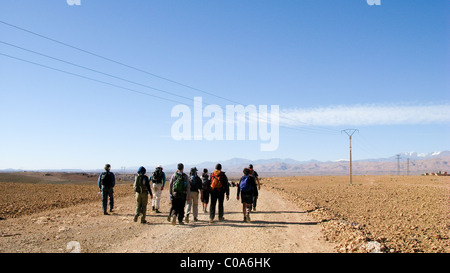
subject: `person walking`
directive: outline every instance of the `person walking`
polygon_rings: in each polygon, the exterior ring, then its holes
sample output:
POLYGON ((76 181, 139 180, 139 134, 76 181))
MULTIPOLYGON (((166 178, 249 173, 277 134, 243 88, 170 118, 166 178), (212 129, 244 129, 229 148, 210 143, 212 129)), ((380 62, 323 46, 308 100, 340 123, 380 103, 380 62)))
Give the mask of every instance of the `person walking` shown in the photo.
POLYGON ((215 170, 211 175, 210 179, 211 181, 211 190, 210 195, 211 199, 210 208, 210 223, 214 223, 216 205, 218 202, 218 207, 219 221, 225 220, 223 216, 224 214, 224 209, 223 204, 225 196, 226 195, 227 202, 229 199, 229 188, 228 179, 225 173, 226 172, 222 172, 222 166, 220 163, 216 165, 215 170))
POLYGON ((152 200, 152 211, 154 211, 157 213, 162 213, 159 211, 160 205, 161 193, 164 188, 166 180, 166 177, 164 172, 163 171, 163 167, 159 164, 155 169, 150 178, 150 180, 152 184, 152 190, 154 194, 154 198, 152 200))
POLYGON ((253 211, 256 211, 256 207, 258 198, 258 192, 260 189, 260 182, 258 174, 255 170, 254 172, 253 165, 251 164, 249 164, 250 175, 254 177, 257 183, 257 187, 255 189, 253 196, 253 200, 252 205, 253 211))
POLYGON ((190 184, 188 180, 188 176, 183 172, 185 166, 180 162, 177 167, 177 171, 172 175, 170 182, 169 188, 170 194, 170 198, 172 202, 168 220, 172 217, 172 225, 176 225, 176 220, 178 217, 179 225, 184 225, 183 219, 184 217, 184 209, 186 201, 190 202, 190 184))
POLYGON ((135 192, 136 204, 136 209, 134 218, 134 222, 137 222, 139 216, 141 215, 141 223, 146 223, 146 212, 148 200, 149 193, 152 199, 153 196, 150 185, 149 179, 147 175, 145 175, 146 169, 142 166, 138 169, 137 173, 133 187, 135 192))
POLYGON ((198 168, 194 167, 190 170, 189 178, 190 188, 190 199, 187 203, 186 209, 185 212, 185 219, 186 223, 189 223, 189 217, 192 209, 193 212, 194 222, 198 221, 198 210, 199 190, 201 194, 202 188, 202 181, 198 175, 197 174, 197 169, 198 168))
POLYGON ((237 186, 237 200, 241 199, 243 215, 244 215, 244 222, 249 222, 251 221, 250 216, 251 209, 253 201, 253 195, 256 190, 257 186, 256 185, 255 179, 254 177, 250 175, 250 169, 246 168, 243 169, 244 176, 242 176, 238 185, 237 186))
POLYGON ((105 215, 109 215, 107 212, 107 208, 108 198, 109 196, 109 210, 111 213, 114 207, 114 202, 113 189, 115 185, 115 178, 114 173, 111 172, 111 166, 110 164, 106 164, 104 168, 106 172, 102 172, 99 176, 97 183, 99 188, 101 192, 102 202, 102 206, 103 214, 105 215))
POLYGON ((202 179, 202 183, 201 198, 203 210, 204 213, 208 213, 207 208, 209 201, 210 192, 211 188, 211 182, 208 174, 208 170, 205 168, 204 170, 203 168, 202 179))

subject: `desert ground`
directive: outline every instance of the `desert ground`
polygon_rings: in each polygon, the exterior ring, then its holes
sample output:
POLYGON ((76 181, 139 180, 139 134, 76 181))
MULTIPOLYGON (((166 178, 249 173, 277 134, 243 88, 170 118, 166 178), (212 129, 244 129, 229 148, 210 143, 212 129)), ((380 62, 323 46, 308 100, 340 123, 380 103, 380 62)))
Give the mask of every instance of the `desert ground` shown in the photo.
POLYGON ((147 224, 133 222, 135 203, 132 186, 131 175, 119 178, 115 188, 115 207, 112 215, 103 215, 96 182, 98 174, 68 173, 12 173, 0 175, 0 253, 31 252, 63 252, 77 251, 89 253, 125 253, 144 252, 167 253, 278 253, 335 252, 441 252, 448 253, 450 177, 396 176, 353 176, 353 185, 349 185, 348 176, 308 176, 264 178, 256 211, 251 214, 252 223, 243 222, 240 201, 236 200, 236 187, 230 187, 230 200, 225 202, 225 221, 208 223, 209 216, 199 208, 199 221, 176 226, 166 220, 170 207, 167 186, 162 193, 161 214, 157 214, 148 209, 147 224), (220 234, 220 236, 207 236, 207 234, 220 234))

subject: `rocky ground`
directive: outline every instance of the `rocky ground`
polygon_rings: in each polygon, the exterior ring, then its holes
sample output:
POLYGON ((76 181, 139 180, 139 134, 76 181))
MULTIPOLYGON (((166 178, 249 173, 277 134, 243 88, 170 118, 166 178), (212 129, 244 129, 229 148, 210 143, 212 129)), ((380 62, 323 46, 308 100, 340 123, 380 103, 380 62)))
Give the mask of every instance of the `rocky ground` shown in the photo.
MULTIPOLYGON (((69 207, 89 202, 101 200, 99 188, 93 183, 90 185, 68 184, 40 184, 18 183, 0 183, 0 219, 16 218, 22 216, 45 211, 52 209, 69 207)), ((118 197, 129 195, 132 190, 131 184, 118 185, 114 188, 115 196, 118 197)))
MULTIPOLYGON (((351 186, 347 176, 313 176, 305 177, 263 178, 263 186, 257 212, 252 215, 252 223, 243 223, 240 202, 235 199, 235 187, 229 200, 225 202, 226 221, 209 224, 207 214, 200 213, 200 221, 183 226, 172 226, 167 220, 169 205, 167 188, 163 193, 161 214, 149 213, 149 223, 144 225, 132 221, 135 207, 131 182, 118 183, 115 188, 116 208, 111 216, 102 216, 100 198, 94 176, 84 183, 59 183, 47 184, 42 181, 33 184, 29 183, 0 183, 0 252, 66 252, 79 246, 82 252, 279 252, 427 252, 449 252, 449 201, 450 177, 396 176, 355 176, 351 186), (215 232, 223 233, 223 240, 208 238, 204 240, 198 239, 215 232), (173 246, 173 241, 182 240, 193 237, 185 243, 173 246)), ((72 180, 77 180, 76 175, 72 175, 72 180)))
POLYGON ((270 178, 265 180, 266 185, 279 192, 286 198, 309 210, 316 220, 321 221, 327 238, 331 241, 338 243, 338 252, 425 252, 429 253, 442 252, 449 253, 450 177, 400 176, 354 176, 352 185, 349 185, 349 178, 345 176, 327 177, 312 176, 308 177, 270 178))
MULTIPOLYGON (((262 189, 257 211, 251 214, 251 223, 243 222, 242 207, 240 201, 236 200, 236 188, 231 188, 230 201, 225 201, 225 221, 209 223, 209 215, 200 211, 198 223, 191 221, 183 225, 173 225, 166 220, 170 208, 167 190, 163 191, 161 213, 149 212, 146 225, 133 221, 135 202, 132 193, 116 198, 115 209, 111 215, 102 215, 100 201, 86 201, 60 208, 50 208, 44 211, 0 221, 0 252, 16 253, 53 252, 122 253, 146 252, 151 253, 294 253, 317 252, 335 252, 335 244, 325 241, 319 224, 301 208, 283 199, 278 193, 262 189)), ((77 189, 81 197, 82 187, 77 189)), ((86 187, 87 192, 92 190, 86 187)))

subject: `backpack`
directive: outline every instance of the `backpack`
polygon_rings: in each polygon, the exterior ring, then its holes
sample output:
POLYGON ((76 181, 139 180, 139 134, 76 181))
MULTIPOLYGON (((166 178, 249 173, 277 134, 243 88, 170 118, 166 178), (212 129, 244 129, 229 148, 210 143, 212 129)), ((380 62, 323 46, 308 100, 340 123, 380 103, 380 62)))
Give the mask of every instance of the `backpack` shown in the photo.
POLYGON ((249 180, 251 179, 249 175, 246 175, 241 178, 239 186, 241 191, 242 192, 247 193, 253 190, 252 185, 251 185, 249 180))
POLYGON ((162 183, 161 178, 162 180, 162 170, 159 168, 157 168, 152 174, 151 181, 152 179, 152 183, 162 183))
POLYGON ((137 175, 135 179, 134 188, 135 192, 140 193, 144 193, 142 192, 147 191, 147 187, 146 189, 144 182, 145 184, 144 177, 146 176, 142 175, 137 175))
POLYGON ((210 181, 211 182, 208 175, 207 174, 203 174, 202 177, 202 189, 205 190, 210 190, 211 185, 210 181))
POLYGON ((197 176, 194 175, 190 177, 190 180, 189 178, 191 192, 194 191, 198 191, 199 187, 198 186, 198 182, 196 178, 197 176))
POLYGON ((190 177, 190 188, 191 192, 193 191, 198 192, 198 190, 203 188, 203 186, 201 178, 197 175, 194 175, 190 177))
POLYGON ((173 184, 173 191, 176 193, 183 193, 186 191, 186 187, 187 188, 185 179, 184 174, 180 174, 176 172, 175 175, 175 180, 173 184))
POLYGON ((112 176, 111 172, 103 172, 101 176, 101 185, 109 187, 113 186, 112 185, 112 176))
POLYGON ((221 176, 222 178, 222 173, 221 171, 217 177, 216 172, 214 172, 211 176, 211 189, 214 190, 216 189, 219 190, 221 189, 223 185, 222 186, 221 176))

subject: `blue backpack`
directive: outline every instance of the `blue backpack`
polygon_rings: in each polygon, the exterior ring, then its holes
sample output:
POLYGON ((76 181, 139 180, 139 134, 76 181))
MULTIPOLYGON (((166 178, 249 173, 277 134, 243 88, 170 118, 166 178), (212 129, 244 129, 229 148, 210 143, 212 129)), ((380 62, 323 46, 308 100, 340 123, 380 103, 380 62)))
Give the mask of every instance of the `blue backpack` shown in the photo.
POLYGON ((252 191, 252 186, 249 181, 251 176, 246 175, 241 178, 239 187, 242 192, 247 193, 252 191))

